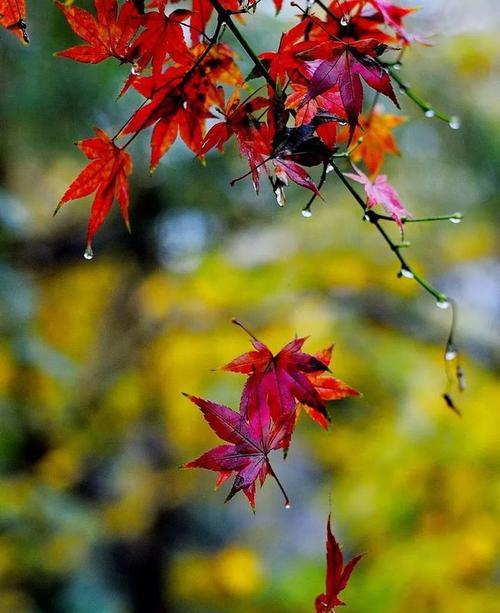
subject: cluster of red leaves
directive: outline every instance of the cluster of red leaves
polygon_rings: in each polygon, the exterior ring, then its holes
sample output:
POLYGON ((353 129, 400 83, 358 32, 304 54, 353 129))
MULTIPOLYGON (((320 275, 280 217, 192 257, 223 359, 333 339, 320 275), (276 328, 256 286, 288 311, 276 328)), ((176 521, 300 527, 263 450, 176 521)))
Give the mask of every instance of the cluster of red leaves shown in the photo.
POLYGON ((285 504, 289 507, 289 501, 268 459, 269 453, 274 450, 283 449, 286 457, 302 406, 311 418, 325 428, 329 420, 326 406, 327 402, 353 396, 359 396, 359 392, 328 374, 332 351, 331 347, 316 355, 310 355, 301 351, 306 338, 296 338, 274 355, 267 346, 250 333, 241 323, 235 320, 236 324, 244 328, 250 335, 254 349, 236 358, 224 366, 223 370, 242 374, 247 376, 241 399, 239 412, 218 404, 192 396, 188 396, 201 410, 206 420, 215 433, 228 444, 218 446, 184 466, 188 468, 204 468, 218 472, 217 487, 234 475, 235 479, 226 501, 230 500, 239 490, 244 493, 253 509, 255 508, 255 493, 257 480, 262 485, 269 474, 276 479, 285 496, 285 504))
MULTIPOLYGON (((57 54, 83 63, 97 63, 111 57, 132 67, 120 94, 132 87, 144 97, 144 102, 110 142, 129 136, 120 149, 113 149, 115 157, 122 150, 141 132, 152 126, 150 170, 154 169, 178 137, 201 159, 214 147, 222 151, 227 141, 234 137, 241 155, 247 159, 255 190, 259 189, 261 175, 269 178, 280 205, 285 203, 284 189, 290 181, 319 196, 318 187, 307 169, 318 166, 324 170, 335 153, 342 147, 353 151, 353 160, 366 164, 369 174, 355 175, 362 181, 367 193, 367 207, 381 204, 397 223, 409 215, 384 175, 378 176, 386 153, 398 153, 391 131, 402 120, 384 113, 379 106, 362 116, 366 95, 372 89, 374 96, 383 95, 398 106, 388 70, 381 57, 386 51, 407 46, 416 39, 406 31, 404 20, 413 11, 384 0, 334 0, 314 10, 308 1, 298 14, 298 23, 282 36, 276 51, 264 52, 254 60, 255 67, 245 82, 232 47, 219 41, 222 21, 240 20, 243 24, 244 14, 256 10, 259 4, 233 0, 190 0, 185 8, 169 8, 179 0, 124 0, 94 0, 95 15, 72 4, 57 3, 72 29, 85 42, 57 54), (250 81, 265 78, 264 86, 251 90, 250 81), (209 23, 215 20, 214 32, 209 32, 209 23), (363 145, 351 145, 363 136, 363 145)), ((109 207, 101 195, 112 193, 115 176, 104 163, 88 229, 88 248, 109 207)), ((65 194, 62 203, 95 190, 96 181, 93 176, 90 187, 81 186, 91 173, 82 173, 65 194)), ((118 201, 126 220, 126 198, 118 201)), ((282 8, 283 0, 274 0, 276 11, 282 8)), ((12 18, 14 25, 22 18, 20 12, 12 18)), ((23 9, 25 2, 14 0, 23 9)))

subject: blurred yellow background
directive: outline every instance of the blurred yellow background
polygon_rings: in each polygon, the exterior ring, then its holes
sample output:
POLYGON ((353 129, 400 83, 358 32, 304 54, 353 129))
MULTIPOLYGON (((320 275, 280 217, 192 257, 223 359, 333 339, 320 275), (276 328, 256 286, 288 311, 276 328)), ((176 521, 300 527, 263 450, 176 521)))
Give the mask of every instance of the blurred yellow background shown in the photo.
MULTIPOLYGON (((75 65, 50 55, 74 41, 61 16, 49 2, 30 3, 31 46, 25 50, 8 33, 0 32, 0 119, 2 127, 0 170, 0 612, 144 613, 311 613, 315 596, 324 589, 326 520, 330 498, 335 531, 347 554, 366 552, 343 596, 351 613, 496 613, 500 611, 498 378, 499 270, 497 236, 500 142, 498 2, 431 1, 413 20, 414 30, 439 33, 433 47, 413 49, 401 74, 438 107, 463 118, 460 132, 426 118, 404 98, 402 111, 412 120, 396 131, 403 157, 389 161, 388 174, 415 216, 464 212, 464 223, 415 224, 407 228, 408 259, 459 302, 458 341, 463 350, 468 390, 459 400, 462 420, 447 409, 441 397, 445 383, 442 354, 450 313, 442 310, 410 280, 397 278, 396 261, 333 176, 309 220, 300 216, 305 194, 291 188, 287 207, 279 210, 269 189, 256 198, 249 183, 227 184, 246 169, 237 155, 212 156, 203 168, 179 145, 150 179, 147 175, 148 139, 136 139, 131 238, 115 214, 97 237, 93 262, 82 260, 88 202, 73 203, 52 220, 54 205, 85 162, 70 143, 89 134, 94 123, 106 129, 118 127, 138 103, 133 97, 114 103, 127 67, 75 65), (333 373, 364 393, 363 398, 340 401, 330 408, 334 424, 327 433, 302 418, 286 463, 276 454, 275 465, 292 501, 292 509, 284 510, 280 492, 270 480, 258 494, 255 517, 241 494, 224 506, 225 491, 213 492, 214 474, 176 468, 216 443, 198 410, 180 394, 184 391, 237 407, 244 378, 214 370, 248 348, 248 338, 229 322, 234 315, 276 351, 296 334, 312 335, 305 348, 313 353, 334 342, 333 373)), ((260 50, 278 40, 288 16, 272 21, 262 12, 249 23, 249 33, 260 50)))

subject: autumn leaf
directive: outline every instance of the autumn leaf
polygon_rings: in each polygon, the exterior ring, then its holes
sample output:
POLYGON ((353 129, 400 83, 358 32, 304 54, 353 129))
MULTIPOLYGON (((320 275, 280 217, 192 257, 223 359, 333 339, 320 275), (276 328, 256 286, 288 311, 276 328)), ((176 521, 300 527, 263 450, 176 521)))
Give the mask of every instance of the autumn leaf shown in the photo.
POLYGON ((183 465, 184 468, 205 468, 219 473, 216 485, 216 489, 234 474, 235 479, 225 502, 229 501, 237 492, 242 491, 249 501, 251 508, 255 511, 255 493, 257 479, 261 487, 268 475, 274 476, 284 496, 286 508, 290 506, 289 500, 270 463, 268 456, 271 451, 288 447, 291 429, 289 422, 293 419, 293 415, 282 415, 276 422, 259 420, 250 421, 240 414, 227 407, 193 396, 185 395, 200 408, 207 422, 217 435, 229 444, 221 445, 205 453, 196 459, 183 465))
POLYGON ((22 43, 29 44, 29 37, 26 28, 25 17, 26 19, 26 11, 25 0, 0 0, 0 25, 12 32, 22 43))
MULTIPOLYGON (((349 397, 360 396, 360 392, 349 386, 339 379, 332 377, 323 370, 320 370, 306 375, 318 393, 320 398, 325 402, 338 400, 349 397)), ((299 405, 297 411, 303 408, 308 415, 321 426, 326 429, 328 425, 328 421, 323 413, 319 412, 315 409, 306 405, 299 405)), ((331 362, 333 351, 333 345, 314 355, 318 360, 328 368, 331 362)))
POLYGON ((255 349, 236 358, 224 366, 223 370, 244 374, 248 376, 240 407, 242 414, 251 419, 254 413, 259 413, 263 398, 269 405, 271 418, 277 421, 284 415, 294 414, 297 401, 314 409, 322 415, 327 416, 325 405, 318 392, 308 378, 306 373, 315 373, 328 370, 328 366, 313 356, 300 351, 307 338, 297 338, 286 344, 275 356, 265 344, 260 341, 237 320, 232 321, 243 328, 251 337, 251 342, 255 349))
POLYGON ((131 46, 127 56, 134 64, 136 71, 142 71, 150 62, 154 72, 161 72, 165 60, 167 56, 179 63, 185 63, 189 58, 189 52, 184 38, 182 22, 191 16, 192 12, 184 9, 179 9, 172 12, 170 16, 157 12, 148 12, 145 16, 143 22, 144 29, 131 46))
POLYGON ((326 543, 327 555, 326 588, 326 592, 317 596, 315 603, 316 613, 329 613, 333 611, 334 607, 345 605, 339 598, 339 593, 345 589, 349 580, 350 576, 356 565, 362 558, 363 554, 356 556, 345 565, 341 549, 334 536, 331 529, 331 517, 329 514, 327 522, 327 539, 326 543))
POLYGON ((389 154, 396 155, 400 153, 392 132, 396 127, 408 121, 405 117, 383 113, 383 109, 380 105, 376 105, 372 112, 366 117, 360 116, 359 125, 354 134, 353 141, 360 140, 360 144, 352 149, 351 160, 355 162, 363 161, 367 167, 372 177, 380 172, 386 155, 389 154))
POLYGON ((386 175, 379 175, 373 181, 362 172, 358 168, 354 166, 356 173, 345 173, 345 176, 363 185, 367 196, 367 208, 370 209, 374 207, 378 204, 382 206, 388 214, 398 225, 402 230, 403 224, 403 219, 412 217, 411 213, 407 211, 402 203, 398 193, 389 182, 386 175))
POLYGON ((79 62, 96 64, 110 57, 114 57, 122 62, 127 61, 127 55, 131 41, 135 35, 140 24, 140 17, 135 5, 131 0, 127 0, 118 12, 117 0, 94 0, 96 11, 96 17, 83 9, 76 6, 68 6, 60 2, 55 3, 63 13, 73 31, 88 44, 76 46, 56 53, 57 56, 69 58, 79 62))
POLYGON ((86 167, 71 184, 61 199, 56 211, 67 202, 84 197, 96 192, 91 211, 87 234, 87 248, 86 255, 91 257, 92 253, 91 247, 93 238, 97 230, 109 212, 114 199, 118 201, 125 224, 129 228, 128 206, 129 200, 127 176, 132 172, 132 160, 130 155, 116 146, 103 130, 95 128, 96 136, 76 143, 79 148, 91 162, 86 167))
POLYGON ((345 43, 341 41, 328 41, 325 47, 328 59, 320 59, 307 63, 309 68, 310 80, 307 94, 301 104, 302 106, 335 86, 339 87, 340 95, 351 130, 351 137, 362 109, 363 93, 361 78, 374 90, 387 96, 399 107, 388 73, 376 60, 379 50, 380 43, 376 38, 345 43))

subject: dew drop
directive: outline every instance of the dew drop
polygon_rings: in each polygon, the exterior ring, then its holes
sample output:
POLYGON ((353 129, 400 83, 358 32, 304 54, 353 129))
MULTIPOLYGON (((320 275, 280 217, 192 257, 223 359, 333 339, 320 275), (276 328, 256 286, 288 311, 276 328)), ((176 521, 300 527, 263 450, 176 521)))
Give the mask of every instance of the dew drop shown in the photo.
POLYGON ((400 62, 396 62, 395 64, 394 62, 393 68, 394 70, 398 71, 402 70, 401 69, 402 64, 400 62))
POLYGON ((309 209, 303 209, 301 212, 301 213, 304 218, 308 218, 312 217, 313 212, 309 209))
POLYGON ((134 63, 131 68, 131 74, 134 76, 139 76, 141 73, 141 71, 139 67, 136 63, 134 63))
POLYGON ((399 92, 402 94, 406 94, 407 89, 405 87, 401 86, 399 88, 399 92))
POLYGON ((425 117, 430 118, 434 118, 435 116, 435 111, 432 109, 427 109, 425 112, 425 117))
POLYGON ((455 360, 458 354, 457 351, 453 350, 447 350, 445 354, 445 360, 447 361, 451 361, 455 360))
POLYGON ((370 216, 367 214, 366 213, 363 217, 363 221, 370 221, 370 216))
POLYGON ((463 217, 461 213, 457 213, 455 214, 449 218, 449 220, 451 223, 458 224, 462 222, 463 217))
POLYGON ((326 168, 326 172, 327 174, 331 173, 334 169, 333 165, 332 164, 328 164, 326 168))
POLYGON ((283 187, 280 186, 275 189, 276 200, 278 205, 281 207, 285 206, 286 202, 286 197, 284 192, 283 187))
POLYGON ((337 122, 339 126, 346 126, 348 122, 343 120, 338 120, 337 122))
POLYGON ((400 272, 400 275, 405 278, 409 279, 413 279, 414 277, 414 273, 410 270, 407 268, 402 268, 400 272))
POLYGON ((448 300, 444 299, 441 299, 436 303, 438 308, 445 310, 449 308, 450 304, 448 300))
POLYGON ((92 248, 89 246, 87 246, 83 255, 84 259, 88 260, 92 260, 94 256, 94 254, 92 248))
POLYGON ((459 117, 457 116, 452 116, 449 122, 449 127, 454 130, 459 130, 461 126, 461 121, 459 117))
POLYGON ((349 16, 345 15, 343 15, 340 20, 340 22, 341 26, 345 27, 349 25, 350 21, 350 20, 349 16))
POLYGON ((291 508, 291 504, 290 503, 286 503, 285 505, 285 509, 289 509, 291 508))

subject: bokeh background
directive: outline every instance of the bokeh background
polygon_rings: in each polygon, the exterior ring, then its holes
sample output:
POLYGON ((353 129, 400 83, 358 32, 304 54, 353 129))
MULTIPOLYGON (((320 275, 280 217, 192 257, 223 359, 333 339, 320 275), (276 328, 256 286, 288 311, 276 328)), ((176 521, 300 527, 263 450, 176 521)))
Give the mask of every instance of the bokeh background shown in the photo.
MULTIPOLYGON (((85 67, 51 55, 76 41, 51 1, 28 1, 31 46, 23 49, 7 32, 0 32, 0 612, 5 613, 65 612, 72 613, 311 613, 315 596, 324 589, 325 524, 330 502, 336 531, 347 553, 367 552, 344 595, 352 613, 492 613, 500 611, 498 405, 499 260, 496 250, 500 147, 500 7, 497 0, 421 0, 422 12, 412 20, 413 30, 433 33, 434 47, 412 49, 402 74, 440 108, 463 118, 460 132, 427 118, 402 98, 403 112, 413 120, 397 130, 403 157, 389 161, 388 173, 415 215, 465 213, 464 223, 413 224, 407 231, 409 258, 460 303, 458 337, 463 352, 468 391, 457 401, 464 414, 459 420, 440 398, 445 384, 442 356, 450 313, 441 309, 411 281, 397 278, 396 262, 333 176, 310 220, 300 216, 305 194, 290 189, 288 206, 279 210, 268 187, 256 198, 249 183, 227 184, 246 169, 234 151, 212 156, 204 168, 180 144, 167 156, 152 178, 147 175, 148 137, 135 141, 131 237, 127 235, 116 212, 98 235, 93 262, 82 259, 89 201, 72 203, 53 220, 52 211, 66 187, 86 162, 71 142, 89 136, 93 124, 114 132, 138 104, 133 95, 114 102, 127 69, 112 63, 85 67), (333 405, 333 425, 327 434, 306 418, 301 421, 287 463, 276 457, 275 464, 293 502, 285 511, 279 491, 270 480, 258 495, 255 517, 241 495, 224 506, 225 492, 213 492, 214 475, 205 471, 181 471, 176 467, 213 445, 216 440, 199 413, 181 394, 183 390, 237 407, 243 379, 214 369, 248 348, 248 339, 229 320, 237 315, 276 350, 295 334, 308 335, 310 352, 335 342, 334 373, 363 392, 365 396, 333 405)), ((275 45, 291 14, 270 20, 264 1, 247 32, 259 50, 275 45)))

